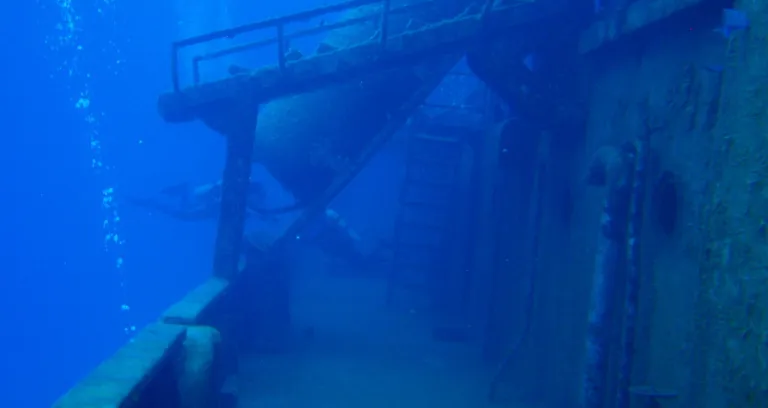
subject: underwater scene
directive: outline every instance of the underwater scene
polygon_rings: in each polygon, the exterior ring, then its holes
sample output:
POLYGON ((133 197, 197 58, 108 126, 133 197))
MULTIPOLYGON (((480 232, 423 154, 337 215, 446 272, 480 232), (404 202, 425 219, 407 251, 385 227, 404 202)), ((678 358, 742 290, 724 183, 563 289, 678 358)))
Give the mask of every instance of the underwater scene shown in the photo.
POLYGON ((227 0, 39 0, 7 4, 4 38, 5 160, 1 160, 0 247, 0 408, 768 408, 768 0, 227 0))

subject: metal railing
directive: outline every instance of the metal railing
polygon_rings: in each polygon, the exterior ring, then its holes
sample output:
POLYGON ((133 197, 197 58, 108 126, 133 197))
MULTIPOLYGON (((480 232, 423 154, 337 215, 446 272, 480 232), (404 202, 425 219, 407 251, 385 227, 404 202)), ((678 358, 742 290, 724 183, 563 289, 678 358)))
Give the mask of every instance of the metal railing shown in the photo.
MULTIPOLYGON (((192 57, 192 76, 194 85, 200 84, 200 62, 277 44, 277 61, 279 69, 282 74, 286 73, 288 45, 292 40, 351 26, 379 19, 378 40, 384 52, 390 35, 390 17, 412 11, 423 7, 435 5, 436 0, 425 0, 397 7, 391 7, 391 0, 349 0, 336 4, 317 8, 285 16, 216 31, 172 43, 172 80, 174 93, 181 89, 179 74, 179 51, 183 48, 222 39, 231 39, 244 34, 267 29, 275 29, 276 36, 259 40, 192 57), (340 21, 300 30, 286 34, 286 26, 293 23, 301 22, 333 13, 347 11, 360 7, 381 3, 381 12, 371 13, 363 16, 346 18, 340 21)), ((496 0, 485 0, 478 16, 484 22, 488 20, 496 4, 496 0)))
POLYGON ((216 31, 178 41, 173 43, 171 53, 172 77, 173 88, 176 93, 180 90, 179 67, 179 51, 183 48, 222 39, 230 39, 251 32, 268 29, 273 29, 277 32, 275 37, 227 48, 215 52, 193 57, 193 80, 195 85, 200 84, 199 66, 200 62, 271 45, 277 43, 277 61, 281 72, 285 74, 286 64, 287 44, 293 39, 304 37, 358 24, 378 18, 380 22, 379 33, 379 39, 382 49, 386 47, 389 31, 390 15, 403 13, 430 4, 434 4, 433 0, 424 1, 414 4, 395 8, 391 8, 391 0, 349 0, 341 3, 317 8, 285 16, 216 31), (359 17, 345 19, 336 23, 326 24, 286 34, 285 27, 289 24, 303 21, 333 13, 346 11, 356 8, 374 4, 382 4, 381 12, 359 17))

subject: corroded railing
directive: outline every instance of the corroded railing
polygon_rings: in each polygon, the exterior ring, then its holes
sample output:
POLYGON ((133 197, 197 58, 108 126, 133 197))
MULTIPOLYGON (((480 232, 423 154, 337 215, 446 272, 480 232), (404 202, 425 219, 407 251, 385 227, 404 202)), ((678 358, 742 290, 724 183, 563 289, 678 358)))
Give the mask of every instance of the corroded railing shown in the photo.
POLYGON ((179 51, 183 48, 222 39, 230 39, 247 33, 264 30, 273 29, 276 33, 275 37, 227 48, 214 52, 198 56, 193 58, 193 73, 194 85, 198 85, 200 81, 199 70, 199 62, 277 44, 277 59, 280 70, 284 73, 286 69, 286 46, 288 41, 307 36, 314 35, 357 24, 379 17, 381 24, 379 40, 382 46, 386 46, 389 16, 392 13, 399 13, 412 9, 413 6, 400 7, 391 10, 390 6, 391 0, 349 0, 341 3, 320 7, 302 12, 213 32, 178 41, 172 44, 171 58, 172 62, 172 81, 174 91, 178 92, 181 88, 179 76, 179 51), (380 14, 373 14, 362 17, 348 19, 335 23, 323 25, 303 30, 290 34, 285 34, 285 27, 292 23, 301 22, 333 13, 347 11, 360 7, 382 3, 382 8, 380 14))
POLYGON ((412 11, 420 7, 435 6, 435 0, 428 0, 401 7, 389 7, 389 0, 355 0, 290 16, 215 32, 174 43, 172 49, 172 74, 173 90, 160 96, 158 104, 161 117, 169 122, 185 122, 199 119, 224 101, 247 94, 254 103, 263 103, 292 94, 307 92, 335 83, 349 81, 362 76, 403 65, 413 65, 438 55, 453 52, 481 40, 482 36, 491 36, 512 28, 558 12, 554 4, 524 0, 504 2, 485 1, 472 6, 459 15, 394 35, 390 34, 389 19, 394 15, 412 11), (379 19, 379 27, 376 38, 346 48, 325 50, 296 60, 286 58, 288 41, 293 39, 366 22, 379 19), (252 70, 243 70, 223 79, 201 81, 199 66, 201 62, 260 48, 277 43, 277 63, 252 70), (263 29, 275 29, 275 37, 227 48, 192 58, 193 85, 187 87, 181 86, 179 76, 179 51, 183 48, 228 38, 263 29), (379 12, 358 16, 292 33, 286 34, 285 25, 356 7, 379 3, 383 4, 379 12))

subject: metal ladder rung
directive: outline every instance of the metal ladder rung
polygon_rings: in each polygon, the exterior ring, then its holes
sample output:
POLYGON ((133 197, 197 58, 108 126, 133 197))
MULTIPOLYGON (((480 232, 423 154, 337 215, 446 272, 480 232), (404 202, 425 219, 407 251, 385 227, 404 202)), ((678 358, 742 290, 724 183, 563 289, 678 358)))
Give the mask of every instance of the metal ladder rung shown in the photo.
POLYGON ((396 244, 398 249, 402 249, 403 247, 408 248, 425 250, 438 251, 441 246, 439 243, 413 242, 401 241, 396 244))
POLYGON ((404 188, 401 193, 399 202, 402 204, 405 203, 415 202, 419 204, 422 202, 440 206, 444 205, 449 207, 453 200, 452 194, 454 190, 449 186, 427 186, 425 185, 420 188, 417 186, 413 186, 409 188, 404 188))
POLYGON ((413 243, 411 244, 407 243, 401 243, 399 254, 395 254, 394 259, 427 259, 431 262, 438 258, 441 254, 440 250, 441 246, 440 244, 425 244, 413 243))
POLYGON ((414 154, 408 157, 407 162, 409 164, 437 165, 445 166, 458 165, 460 158, 455 158, 452 160, 448 158, 442 158, 437 155, 414 154))
POLYGON ((434 231, 438 231, 442 232, 447 228, 444 224, 430 223, 422 223, 401 221, 400 224, 401 228, 410 229, 427 230, 434 231))
POLYGON ((450 137, 440 136, 436 136, 422 132, 418 132, 420 133, 411 136, 411 138, 420 142, 432 142, 444 144, 458 144, 460 140, 450 137))
POLYGON ((409 278, 425 278, 435 270, 435 265, 423 266, 425 265, 401 264, 398 265, 393 265, 394 271, 393 277, 397 281, 401 281, 404 279, 397 279, 400 278, 405 278, 406 281, 409 278))
POLYGON ((406 206, 416 206, 424 208, 446 209, 451 205, 446 203, 442 202, 422 200, 402 198, 399 203, 406 206))
POLYGON ((394 282, 398 289, 415 290, 422 291, 427 289, 427 285, 426 282, 394 282))
POLYGON ((411 184, 411 185, 433 187, 447 187, 445 188, 451 187, 455 184, 455 180, 433 180, 423 179, 410 177, 406 178, 405 182, 411 184))
POLYGON ((430 270, 434 268, 435 266, 433 262, 404 262, 395 262, 393 265, 396 271, 401 272, 406 271, 410 274, 414 272, 425 272, 430 270))
MULTIPOLYGON (((477 133, 482 131, 482 128, 473 126, 463 125, 437 124, 424 124, 420 125, 415 125, 413 128, 421 133, 431 135, 435 134, 448 135, 455 135, 453 136, 442 136, 443 141, 437 141, 435 142, 452 143, 451 140, 458 139, 470 133, 477 133)), ((456 140, 457 144, 460 140, 456 140)))

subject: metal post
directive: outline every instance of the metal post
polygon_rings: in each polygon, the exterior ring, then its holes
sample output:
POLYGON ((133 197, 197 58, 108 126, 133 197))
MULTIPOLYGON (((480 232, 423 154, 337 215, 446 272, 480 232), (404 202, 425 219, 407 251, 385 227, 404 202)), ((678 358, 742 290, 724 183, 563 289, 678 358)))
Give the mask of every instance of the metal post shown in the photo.
POLYGON ((635 150, 634 171, 627 237, 627 263, 626 284, 624 304, 624 319, 622 329, 622 340, 619 367, 619 377, 616 399, 616 408, 630 408, 630 390, 633 365, 637 315, 641 268, 641 259, 640 246, 646 186, 646 170, 650 132, 648 130, 635 144, 635 150))
MULTIPOLYGON (((612 312, 615 301, 614 295, 617 276, 622 272, 626 239, 628 209, 632 187, 633 167, 626 165, 619 181, 609 186, 604 205, 599 234, 593 276, 586 342, 586 357, 582 389, 582 408, 604 408, 606 400, 606 388, 611 350, 611 342, 615 316, 612 312)), ((622 153, 624 158, 628 158, 626 148, 622 153)))
MULTIPOLYGON (((227 133, 227 149, 225 166, 222 181, 221 208, 215 245, 214 262, 214 276, 226 279, 233 279, 237 274, 243 239, 247 210, 247 201, 250 178, 253 147, 258 112, 243 112, 245 115, 233 115, 235 120, 245 120, 245 122, 231 127, 227 133)), ((246 109, 254 106, 249 104, 245 104, 239 108, 246 109)))
POLYGON ((178 92, 180 90, 180 86, 178 72, 178 53, 179 49, 175 42, 171 47, 171 59, 172 79, 172 83, 174 92, 178 92))
POLYGON ((198 85, 200 82, 200 67, 201 57, 197 57, 193 58, 193 81, 194 85, 198 85))

